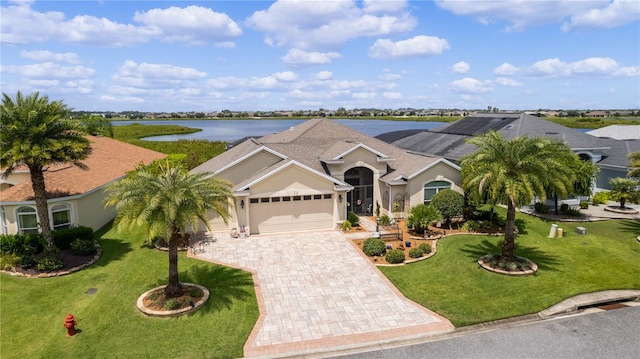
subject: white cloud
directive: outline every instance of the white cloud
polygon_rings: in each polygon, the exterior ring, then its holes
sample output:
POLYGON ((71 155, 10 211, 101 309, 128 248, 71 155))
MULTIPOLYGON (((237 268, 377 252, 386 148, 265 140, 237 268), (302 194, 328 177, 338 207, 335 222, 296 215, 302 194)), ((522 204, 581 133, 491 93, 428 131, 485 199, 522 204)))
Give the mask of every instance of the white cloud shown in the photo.
POLYGON ((320 52, 310 52, 294 48, 294 49, 289 50, 287 54, 282 58, 283 62, 289 65, 294 66, 307 66, 323 64, 327 64, 331 63, 331 59, 339 58, 342 56, 335 52, 328 52, 324 53, 320 52))
POLYGON ((273 74, 273 77, 280 81, 289 82, 294 81, 298 79, 298 77, 295 73, 290 71, 285 71, 287 72, 281 72, 273 74))
POLYGON ((610 58, 594 57, 569 63, 564 62, 557 58, 541 60, 535 63, 528 68, 527 72, 530 76, 537 77, 565 77, 581 75, 624 77, 638 76, 640 70, 640 66, 626 67, 622 67, 614 60, 610 58))
POLYGON ((57 11, 39 12, 32 9, 27 2, 1 8, 0 14, 1 25, 0 42, 13 45, 52 41, 113 47, 119 47, 145 43, 153 39, 159 39, 163 41, 177 41, 193 44, 216 43, 223 47, 233 46, 230 40, 241 34, 240 27, 225 14, 216 13, 207 8, 195 6, 184 8, 155 9, 134 15, 134 19, 143 25, 123 24, 106 18, 87 15, 78 15, 69 20, 65 18, 65 14, 57 11))
POLYGON ((519 82, 513 79, 501 77, 500 77, 495 80, 495 82, 499 85, 507 87, 522 86, 522 83, 519 82))
POLYGON ((468 93, 485 93, 493 90, 493 89, 488 81, 482 82, 476 79, 472 78, 463 78, 465 79, 458 80, 451 82, 450 86, 453 90, 457 92, 468 93))
POLYGON ((563 25, 561 30, 568 31, 577 28, 613 28, 625 25, 637 21, 640 17, 640 6, 637 0, 613 0, 604 7, 591 9, 589 11, 572 16, 570 22, 563 25))
POLYGON ((363 0, 363 10, 368 13, 379 12, 391 12, 400 11, 406 8, 407 4, 407 0, 395 0, 391 1, 387 0, 363 0))
POLYGON ((402 79, 402 75, 398 74, 388 73, 383 73, 378 76, 381 80, 392 81, 402 79))
POLYGON ((495 22, 507 22, 506 31, 521 31, 528 27, 557 23, 561 23, 568 17, 572 18, 571 24, 565 24, 562 29, 569 29, 580 26, 603 27, 617 27, 638 19, 638 8, 636 0, 626 1, 614 0, 613 4, 608 0, 577 1, 571 0, 512 1, 471 1, 449 0, 436 0, 437 6, 458 15, 473 16, 484 25, 495 22), (628 10, 632 14, 623 14, 628 10), (635 19, 631 18, 634 13, 635 19), (613 21, 607 23, 608 19, 613 21), (636 9, 631 9, 634 5, 636 9))
POLYGON ((72 64, 80 64, 80 59, 76 53, 54 53, 50 51, 45 51, 43 50, 39 51, 21 51, 20 56, 32 60, 42 62, 46 62, 50 61, 55 62, 64 62, 72 64))
POLYGON ((352 96, 353 98, 361 100, 368 100, 375 99, 376 95, 376 93, 374 92, 356 92, 352 94, 352 96))
POLYGON ((43 79, 80 79, 93 77, 95 73, 94 69, 79 65, 75 66, 63 66, 59 64, 51 62, 44 62, 44 63, 25 65, 3 65, 0 70, 7 73, 20 75, 28 78, 43 79))
POLYGON ((384 4, 366 3, 364 8, 359 7, 355 1, 301 1, 281 0, 274 3, 266 10, 257 11, 247 19, 248 26, 265 33, 265 42, 271 46, 288 46, 306 50, 317 49, 333 49, 339 47, 347 41, 361 37, 381 36, 413 30, 417 23, 417 19, 405 11, 400 11, 399 4, 384 4), (384 14, 372 14, 364 9, 374 10, 378 12, 384 10, 389 12, 384 14))
POLYGON ((205 44, 211 42, 215 43, 220 42, 227 44, 222 46, 229 47, 228 40, 241 35, 242 31, 238 25, 227 14, 215 12, 211 9, 200 6, 191 5, 183 8, 173 6, 165 9, 154 9, 144 12, 135 12, 134 20, 152 28, 159 30, 161 39, 168 42, 184 42, 194 44, 205 44))
POLYGON ((451 66, 451 70, 453 73, 462 74, 467 74, 470 69, 470 68, 469 64, 464 61, 461 61, 451 66))
POLYGON ((192 68, 163 64, 137 63, 131 60, 127 60, 118 68, 116 73, 112 76, 112 80, 119 84, 140 88, 149 89, 157 88, 158 89, 179 89, 185 86, 191 87, 187 82, 205 78, 207 74, 192 68))
POLYGON ((395 92, 384 92, 383 95, 384 98, 389 99, 402 99, 403 97, 401 93, 395 92))
POLYGON ((509 75, 513 75, 517 74, 520 70, 519 68, 512 65, 506 62, 504 63, 493 70, 493 73, 497 75, 507 76, 509 75))
POLYGON ((411 56, 423 56, 440 54, 444 51, 450 48, 446 40, 436 37, 421 35, 419 35, 409 39, 393 42, 388 39, 379 39, 373 44, 369 51, 369 56, 376 58, 395 58, 411 56))
POLYGON ((326 71, 321 71, 319 72, 315 75, 316 79, 321 80, 327 80, 331 79, 333 74, 331 71, 328 71, 324 70, 326 71))

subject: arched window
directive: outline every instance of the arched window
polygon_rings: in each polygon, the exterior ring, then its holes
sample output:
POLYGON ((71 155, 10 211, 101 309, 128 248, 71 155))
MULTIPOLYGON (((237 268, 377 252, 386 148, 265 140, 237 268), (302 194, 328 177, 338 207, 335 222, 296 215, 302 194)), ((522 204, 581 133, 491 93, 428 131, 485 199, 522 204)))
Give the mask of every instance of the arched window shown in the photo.
POLYGON ((424 185, 424 204, 429 204, 433 196, 441 190, 446 189, 451 189, 451 183, 446 181, 434 181, 428 183, 424 185))
POLYGON ((71 219, 71 212, 69 204, 57 204, 51 207, 51 211, 53 223, 53 230, 61 229, 65 229, 70 228, 72 224, 71 219))
POLYGON ((17 212, 19 231, 21 234, 34 233, 39 233, 38 218, 37 213, 35 208, 23 206, 18 208, 17 212))

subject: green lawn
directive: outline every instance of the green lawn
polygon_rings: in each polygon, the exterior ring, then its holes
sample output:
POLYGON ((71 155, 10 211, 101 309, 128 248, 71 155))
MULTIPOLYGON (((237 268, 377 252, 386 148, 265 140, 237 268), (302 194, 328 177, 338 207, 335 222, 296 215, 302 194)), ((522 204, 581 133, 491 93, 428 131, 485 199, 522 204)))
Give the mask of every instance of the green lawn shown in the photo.
POLYGON ((140 313, 136 306, 136 300, 143 292, 156 286, 166 284, 168 273, 168 254, 148 247, 143 242, 141 233, 120 234, 105 228, 99 238, 104 253, 97 263, 82 271, 58 278, 30 279, 1 275, 0 310, 1 326, 0 337, 2 358, 150 358, 154 357, 175 358, 230 358, 243 356, 243 347, 259 315, 251 274, 246 272, 188 258, 181 252, 179 261, 180 281, 202 284, 210 290, 211 296, 206 305, 194 313, 175 318, 149 318, 140 313), (72 338, 65 338, 65 329, 62 324, 67 313, 73 313, 82 332, 72 338), (89 288, 97 288, 96 294, 85 294, 89 288))
POLYGON ((640 243, 635 239, 640 232, 640 222, 628 220, 582 223, 568 223, 550 222, 519 213, 517 218, 522 230, 516 241, 517 245, 516 254, 530 259, 538 263, 539 269, 535 276, 513 277, 492 273, 479 267, 476 260, 486 253, 500 253, 499 247, 502 237, 494 237, 467 235, 447 237, 438 242, 437 255, 427 260, 400 267, 380 267, 381 271, 409 298, 451 320, 456 327, 538 312, 569 297, 583 293, 611 289, 640 289, 640 243), (563 238, 547 239, 551 223, 557 223, 567 235, 563 238), (587 228, 587 235, 577 235, 574 230, 578 225, 587 228))

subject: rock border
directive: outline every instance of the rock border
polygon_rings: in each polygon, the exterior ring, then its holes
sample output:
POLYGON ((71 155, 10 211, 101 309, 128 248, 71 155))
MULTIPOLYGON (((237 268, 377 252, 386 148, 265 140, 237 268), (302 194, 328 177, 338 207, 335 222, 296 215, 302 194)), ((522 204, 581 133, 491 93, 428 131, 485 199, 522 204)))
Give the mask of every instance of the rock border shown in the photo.
POLYGON ((538 269, 538 265, 534 262, 524 257, 514 256, 517 258, 527 263, 532 268, 527 270, 513 271, 508 271, 491 267, 488 258, 492 254, 488 254, 479 258, 477 262, 483 268, 491 272, 511 276, 523 276, 532 275, 536 273, 538 269))
POLYGON ((167 287, 165 285, 156 287, 149 290, 143 293, 137 300, 136 304, 139 311, 148 316, 155 317, 174 317, 186 314, 195 311, 204 305, 208 300, 210 296, 209 290, 203 286, 197 284, 191 283, 181 283, 181 285, 186 286, 196 287, 202 290, 204 294, 202 298, 197 302, 195 303, 193 307, 188 307, 175 310, 163 311, 153 310, 149 309, 144 306, 144 298, 150 293, 156 290, 167 287))
POLYGON ((70 274, 81 270, 92 265, 100 258, 102 253, 102 249, 98 242, 94 240, 94 247, 96 248, 96 252, 93 258, 88 262, 79 266, 70 268, 70 269, 60 271, 48 272, 41 273, 36 275, 32 274, 28 274, 19 272, 0 270, 0 273, 4 273, 13 276, 28 278, 43 278, 58 277, 70 274))
POLYGON ((640 213, 640 211, 636 209, 628 207, 620 208, 621 207, 611 206, 605 206, 603 210, 607 211, 620 214, 636 214, 640 213))

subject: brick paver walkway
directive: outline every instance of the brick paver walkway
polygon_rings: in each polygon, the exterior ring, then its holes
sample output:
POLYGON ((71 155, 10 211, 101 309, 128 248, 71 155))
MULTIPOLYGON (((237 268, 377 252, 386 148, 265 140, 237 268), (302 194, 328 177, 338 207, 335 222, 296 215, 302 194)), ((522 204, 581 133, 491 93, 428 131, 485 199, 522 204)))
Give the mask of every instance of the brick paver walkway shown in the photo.
POLYGON ((326 348, 347 346, 359 343, 384 341, 408 336, 440 333, 452 330, 453 326, 448 320, 406 299, 364 256, 341 232, 335 231, 256 236, 245 239, 234 239, 218 234, 215 242, 197 250, 196 257, 206 260, 248 270, 253 273, 260 310, 260 317, 245 345, 245 357, 311 352, 326 348))

